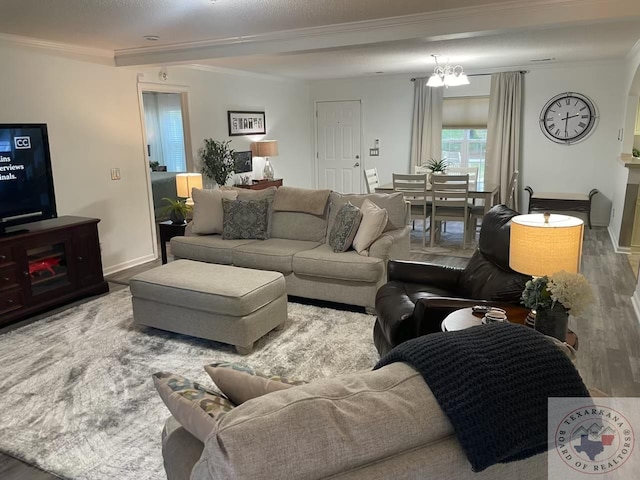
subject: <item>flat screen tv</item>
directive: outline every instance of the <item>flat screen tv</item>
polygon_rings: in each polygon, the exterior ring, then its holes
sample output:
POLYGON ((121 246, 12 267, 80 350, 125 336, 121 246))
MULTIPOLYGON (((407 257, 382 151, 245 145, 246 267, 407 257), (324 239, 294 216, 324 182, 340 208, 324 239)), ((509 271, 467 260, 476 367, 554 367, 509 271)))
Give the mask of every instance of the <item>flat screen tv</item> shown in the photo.
POLYGON ((47 129, 46 124, 0 124, 0 234, 4 233, 7 227, 57 217, 47 129))
POLYGON ((241 151, 233 153, 235 165, 234 172, 237 174, 242 173, 251 172, 253 168, 252 163, 252 151, 241 151))

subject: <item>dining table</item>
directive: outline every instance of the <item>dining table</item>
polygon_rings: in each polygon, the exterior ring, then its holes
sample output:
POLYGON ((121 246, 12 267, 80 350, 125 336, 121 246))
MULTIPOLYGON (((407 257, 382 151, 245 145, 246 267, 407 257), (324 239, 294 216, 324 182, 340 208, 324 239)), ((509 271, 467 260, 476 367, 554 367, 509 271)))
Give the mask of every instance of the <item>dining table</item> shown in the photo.
MULTIPOLYGON (((496 183, 480 181, 469 183, 469 199, 480 199, 484 200, 484 215, 491 209, 491 207, 498 203, 499 197, 500 184, 496 183)), ((392 182, 383 184, 375 188, 375 193, 393 193, 394 191, 392 182)))

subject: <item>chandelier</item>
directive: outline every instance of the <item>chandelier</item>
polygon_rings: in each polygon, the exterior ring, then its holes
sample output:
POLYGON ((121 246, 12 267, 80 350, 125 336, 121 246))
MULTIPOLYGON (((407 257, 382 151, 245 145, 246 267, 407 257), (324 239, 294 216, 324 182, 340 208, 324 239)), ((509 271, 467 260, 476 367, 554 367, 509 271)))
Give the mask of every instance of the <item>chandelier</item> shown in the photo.
POLYGON ((433 73, 430 77, 427 83, 427 86, 432 87, 440 87, 444 86, 446 88, 453 86, 468 85, 470 82, 461 65, 451 65, 448 63, 443 66, 438 64, 438 55, 433 55, 436 65, 433 73))

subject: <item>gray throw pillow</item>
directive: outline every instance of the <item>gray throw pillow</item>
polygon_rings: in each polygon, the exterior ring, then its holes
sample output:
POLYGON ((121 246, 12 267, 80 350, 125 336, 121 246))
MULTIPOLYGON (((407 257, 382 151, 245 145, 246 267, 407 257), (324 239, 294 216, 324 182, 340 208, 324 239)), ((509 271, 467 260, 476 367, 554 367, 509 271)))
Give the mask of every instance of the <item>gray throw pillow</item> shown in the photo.
POLYGON ((223 225, 222 238, 226 240, 233 239, 259 239, 263 240, 268 238, 268 218, 269 202, 267 199, 255 200, 229 200, 223 198, 223 225))
POLYGON ((352 244, 355 236, 357 232, 363 216, 359 208, 349 202, 340 208, 336 216, 335 221, 329 235, 329 244, 334 252, 346 252, 352 244))

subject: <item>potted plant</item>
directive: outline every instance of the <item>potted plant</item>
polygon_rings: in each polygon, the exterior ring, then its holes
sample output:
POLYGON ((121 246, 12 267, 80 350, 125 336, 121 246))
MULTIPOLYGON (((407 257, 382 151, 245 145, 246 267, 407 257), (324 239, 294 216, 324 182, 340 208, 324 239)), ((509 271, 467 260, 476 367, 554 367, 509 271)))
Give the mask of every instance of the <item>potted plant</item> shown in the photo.
POLYGON ((233 156, 235 152, 229 147, 230 141, 219 141, 211 139, 204 139, 204 147, 200 148, 199 155, 202 165, 202 172, 205 176, 214 181, 221 186, 225 185, 229 177, 233 174, 235 167, 235 162, 233 156))
POLYGON ((547 335, 552 336, 562 341, 566 341, 566 335, 568 327, 568 319, 569 313, 576 315, 580 314, 593 300, 593 296, 589 283, 583 275, 561 271, 549 276, 536 277, 526 283, 522 296, 523 305, 536 311, 535 329, 547 335))
POLYGON ((188 213, 192 210, 191 206, 186 204, 186 200, 176 199, 172 199, 164 196, 163 200, 169 204, 163 208, 162 213, 164 215, 168 215, 173 224, 181 224, 185 222, 188 213))
POLYGON ((445 157, 439 160, 432 158, 427 162, 427 166, 431 171, 433 173, 445 173, 449 165, 445 157))

